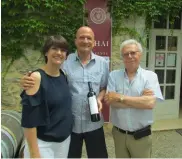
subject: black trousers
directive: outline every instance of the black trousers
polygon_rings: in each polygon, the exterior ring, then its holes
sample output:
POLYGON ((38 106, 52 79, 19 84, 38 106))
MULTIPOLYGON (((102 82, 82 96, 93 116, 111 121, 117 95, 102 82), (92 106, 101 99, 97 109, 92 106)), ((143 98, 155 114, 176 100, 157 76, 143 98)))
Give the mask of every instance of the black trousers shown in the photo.
POLYGON ((71 141, 68 156, 68 158, 81 158, 82 154, 82 150, 83 140, 85 141, 86 149, 88 158, 108 158, 108 155, 106 147, 105 138, 104 134, 103 127, 96 130, 89 132, 77 134, 77 133, 72 132, 71 137, 71 141))

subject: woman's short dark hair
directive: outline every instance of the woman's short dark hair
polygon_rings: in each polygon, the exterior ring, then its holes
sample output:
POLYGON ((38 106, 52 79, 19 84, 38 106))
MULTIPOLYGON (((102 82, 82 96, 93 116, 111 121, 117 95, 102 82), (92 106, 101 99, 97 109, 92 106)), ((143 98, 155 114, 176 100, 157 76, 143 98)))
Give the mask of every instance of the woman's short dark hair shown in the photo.
POLYGON ((62 49, 67 50, 67 56, 68 54, 68 48, 69 48, 67 40, 63 37, 59 35, 55 35, 57 36, 49 36, 45 42, 45 43, 42 50, 45 60, 46 64, 47 62, 47 56, 45 56, 45 55, 51 47, 54 47, 62 49))

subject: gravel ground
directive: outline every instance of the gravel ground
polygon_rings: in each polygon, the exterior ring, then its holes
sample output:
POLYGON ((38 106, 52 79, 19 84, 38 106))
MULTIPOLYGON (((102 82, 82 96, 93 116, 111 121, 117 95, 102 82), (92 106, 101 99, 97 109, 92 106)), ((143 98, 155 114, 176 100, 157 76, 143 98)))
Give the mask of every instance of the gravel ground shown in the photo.
MULTIPOLYGON (((152 137, 153 141, 152 152, 152 158, 182 158, 182 136, 174 130, 169 130, 171 131, 157 131, 153 132, 152 137)), ((115 158, 114 147, 113 139, 112 137, 111 130, 111 126, 108 127, 107 124, 104 126, 106 141, 109 158, 115 158)), ((86 152, 85 150, 85 146, 83 146, 83 152, 82 156, 83 158, 87 158, 86 152)))

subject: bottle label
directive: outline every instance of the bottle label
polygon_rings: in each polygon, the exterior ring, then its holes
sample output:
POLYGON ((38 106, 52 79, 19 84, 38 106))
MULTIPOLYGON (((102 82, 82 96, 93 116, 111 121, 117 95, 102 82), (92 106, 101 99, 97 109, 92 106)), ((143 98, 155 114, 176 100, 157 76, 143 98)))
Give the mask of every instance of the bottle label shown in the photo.
POLYGON ((91 114, 98 114, 99 113, 97 103, 96 96, 93 96, 88 98, 90 107, 90 110, 91 114))

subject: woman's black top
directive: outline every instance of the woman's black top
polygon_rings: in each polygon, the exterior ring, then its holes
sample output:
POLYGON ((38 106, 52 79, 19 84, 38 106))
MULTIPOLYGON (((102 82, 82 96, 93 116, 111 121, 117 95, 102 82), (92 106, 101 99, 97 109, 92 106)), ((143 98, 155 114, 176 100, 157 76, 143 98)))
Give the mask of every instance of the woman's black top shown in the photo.
POLYGON ((38 91, 35 95, 27 95, 25 91, 24 90, 21 94, 22 101, 21 102, 23 107, 22 112, 22 121, 21 123, 23 128, 31 128, 36 127, 37 129, 37 137, 42 140, 46 141, 61 142, 65 140, 71 133, 72 132, 72 128, 73 118, 71 110, 71 96, 67 82, 66 78, 63 72, 60 70, 61 73, 59 77, 53 77, 46 74, 43 70, 39 69, 35 71, 38 71, 41 75, 41 80, 40 87, 38 91))

